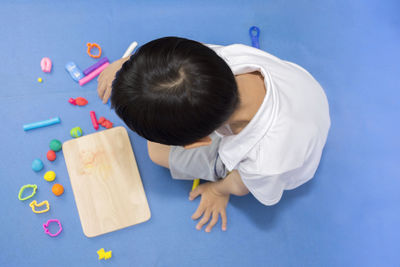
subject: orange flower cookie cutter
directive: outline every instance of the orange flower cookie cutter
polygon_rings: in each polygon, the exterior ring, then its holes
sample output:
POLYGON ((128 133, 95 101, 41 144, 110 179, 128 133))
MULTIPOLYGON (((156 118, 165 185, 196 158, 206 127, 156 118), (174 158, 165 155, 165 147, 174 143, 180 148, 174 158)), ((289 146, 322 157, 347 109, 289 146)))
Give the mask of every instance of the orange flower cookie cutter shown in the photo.
POLYGON ((102 53, 101 47, 96 43, 87 43, 87 48, 88 46, 87 52, 90 57, 95 58, 99 58, 101 55, 101 51, 102 53), (98 53, 97 55, 93 55, 91 52, 92 48, 94 48, 94 47, 98 49, 98 53))

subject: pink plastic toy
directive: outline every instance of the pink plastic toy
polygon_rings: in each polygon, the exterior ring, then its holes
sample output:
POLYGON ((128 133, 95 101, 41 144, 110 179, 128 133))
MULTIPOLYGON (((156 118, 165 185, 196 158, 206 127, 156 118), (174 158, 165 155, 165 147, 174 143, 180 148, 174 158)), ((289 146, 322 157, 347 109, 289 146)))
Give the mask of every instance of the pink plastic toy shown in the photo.
POLYGON ((50 59, 48 57, 44 57, 43 59, 42 57, 41 64, 41 68, 43 72, 50 72, 52 67, 52 63, 50 59))
POLYGON ((48 223, 43 224, 43 226, 45 233, 53 237, 54 237, 58 236, 61 232, 62 231, 62 227, 60 221, 57 219, 51 219, 46 222, 48 223), (59 231, 54 234, 51 233, 48 228, 50 223, 52 222, 54 222, 58 223, 59 227, 59 231))
POLYGON ((90 73, 86 76, 79 80, 79 85, 81 86, 85 84, 93 79, 101 73, 109 64, 110 63, 106 62, 98 68, 92 72, 90 73))
POLYGON ((95 112, 94 111, 90 111, 90 115, 92 122, 93 125, 96 131, 97 129, 98 131, 99 127, 98 123, 95 112))
POLYGON ((76 100, 72 98, 71 98, 67 101, 70 103, 74 105, 78 105, 76 103, 76 100))

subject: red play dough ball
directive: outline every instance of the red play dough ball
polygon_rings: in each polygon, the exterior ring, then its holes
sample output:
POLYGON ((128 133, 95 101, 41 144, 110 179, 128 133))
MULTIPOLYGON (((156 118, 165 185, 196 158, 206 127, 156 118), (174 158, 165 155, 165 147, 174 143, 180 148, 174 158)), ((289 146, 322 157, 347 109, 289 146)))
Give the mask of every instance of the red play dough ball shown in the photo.
POLYGON ((53 195, 54 193, 57 196, 59 196, 63 194, 64 190, 63 186, 59 184, 54 184, 52 188, 53 195))
POLYGON ((47 153, 47 159, 50 161, 54 161, 56 158, 56 154, 53 150, 49 150, 47 153))

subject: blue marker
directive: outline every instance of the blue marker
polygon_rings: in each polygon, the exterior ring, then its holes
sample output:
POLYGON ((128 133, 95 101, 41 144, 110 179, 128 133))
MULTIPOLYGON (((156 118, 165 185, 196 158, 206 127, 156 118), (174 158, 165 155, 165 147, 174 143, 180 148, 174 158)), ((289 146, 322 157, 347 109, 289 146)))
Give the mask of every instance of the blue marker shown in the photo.
POLYGON ((260 48, 259 44, 259 40, 260 30, 258 27, 254 26, 252 26, 249 30, 250 37, 252 42, 252 46, 256 48, 260 48))
POLYGON ((59 117, 55 117, 47 120, 31 123, 23 125, 24 132, 25 131, 27 131, 33 129, 49 126, 55 124, 60 123, 61 121, 59 117))

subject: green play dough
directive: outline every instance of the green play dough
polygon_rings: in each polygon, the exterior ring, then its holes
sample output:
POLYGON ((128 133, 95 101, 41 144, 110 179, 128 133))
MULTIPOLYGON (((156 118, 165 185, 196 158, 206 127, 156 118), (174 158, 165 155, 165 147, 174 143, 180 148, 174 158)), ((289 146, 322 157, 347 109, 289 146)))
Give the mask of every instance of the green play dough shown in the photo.
POLYGON ((62 147, 62 143, 58 140, 57 139, 53 139, 52 141, 51 139, 50 146, 49 144, 50 149, 56 152, 61 150, 62 147))

